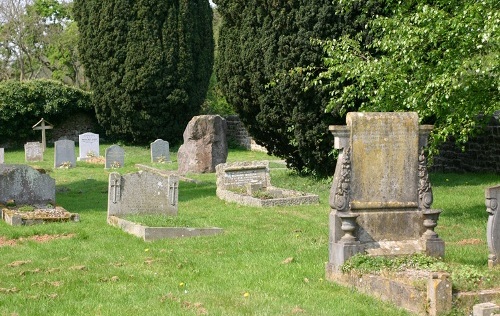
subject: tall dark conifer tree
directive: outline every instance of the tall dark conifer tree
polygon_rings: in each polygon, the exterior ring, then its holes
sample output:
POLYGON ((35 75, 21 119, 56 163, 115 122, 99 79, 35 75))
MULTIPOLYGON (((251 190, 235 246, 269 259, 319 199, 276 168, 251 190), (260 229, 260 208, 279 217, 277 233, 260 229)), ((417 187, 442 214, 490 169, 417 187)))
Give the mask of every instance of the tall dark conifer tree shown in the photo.
POLYGON ((74 6, 75 16, 80 32, 79 51, 93 90, 93 100, 99 121, 110 135, 126 140, 144 143, 160 137, 174 143, 182 140, 182 133, 189 119, 198 113, 207 91, 213 64, 213 56, 212 11, 207 0, 75 0, 74 6))
POLYGON ((355 34, 357 30, 363 29, 368 14, 378 7, 376 0, 363 1, 359 0, 353 1, 351 10, 340 15, 336 14, 336 6, 332 0, 244 0, 215 0, 223 19, 219 40, 219 53, 216 63, 217 76, 222 90, 228 101, 232 105, 257 142, 263 145, 273 154, 286 159, 288 165, 298 170, 311 172, 321 175, 333 174, 335 159, 331 152, 333 148, 333 138, 328 131, 328 124, 342 124, 346 122, 336 114, 325 114, 325 109, 330 97, 325 92, 314 88, 305 91, 305 73, 288 71, 297 67, 322 67, 323 52, 321 47, 312 44, 311 39, 327 39, 347 33, 355 34))

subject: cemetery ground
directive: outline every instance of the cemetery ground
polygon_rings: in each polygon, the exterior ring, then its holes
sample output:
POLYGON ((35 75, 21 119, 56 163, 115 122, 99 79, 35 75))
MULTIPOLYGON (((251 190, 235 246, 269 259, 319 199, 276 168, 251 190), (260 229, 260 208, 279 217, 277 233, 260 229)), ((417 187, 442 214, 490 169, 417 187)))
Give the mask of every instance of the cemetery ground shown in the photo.
MULTIPOLYGON (((320 205, 310 205, 263 208, 243 206, 216 198, 216 174, 186 175, 197 182, 179 181, 179 217, 163 223, 194 227, 222 227, 225 233, 215 236, 191 238, 168 239, 146 242, 106 223, 108 177, 110 172, 128 173, 137 171, 134 165, 139 163, 169 170, 177 170, 176 153, 171 154, 172 164, 150 163, 149 148, 125 146, 125 167, 118 169, 104 169, 104 165, 78 161, 75 169, 53 168, 53 147, 47 148, 43 161, 29 164, 44 169, 56 180, 56 202, 70 212, 80 214, 80 222, 54 223, 32 226, 12 226, 0 222, 0 315, 317 315, 410 315, 405 311, 345 287, 325 281, 325 263, 328 259, 328 201, 331 179, 320 180, 309 177, 302 177, 289 171, 275 158, 262 153, 230 149, 228 161, 270 160, 272 183, 278 187, 313 193, 320 195, 320 205)), ((431 178, 434 194, 434 208, 443 210, 436 231, 446 243, 444 266, 452 275, 454 288, 461 291, 500 287, 500 268, 487 268, 486 222, 488 217, 484 203, 484 188, 500 183, 500 176, 492 174, 450 174, 432 173, 431 178)), ((5 151, 5 163, 24 163, 24 151, 5 151)), ((161 218, 142 218, 150 224, 161 224, 161 218)), ((458 305, 452 314, 465 315, 458 305)), ((101 146, 102 153, 110 144, 101 146)))

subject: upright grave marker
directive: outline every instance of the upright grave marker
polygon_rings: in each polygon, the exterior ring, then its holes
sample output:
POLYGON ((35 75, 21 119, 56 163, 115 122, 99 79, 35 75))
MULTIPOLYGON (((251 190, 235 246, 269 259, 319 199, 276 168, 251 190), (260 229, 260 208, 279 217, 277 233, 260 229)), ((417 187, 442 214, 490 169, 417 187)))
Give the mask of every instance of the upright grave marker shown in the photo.
POLYGON ((151 162, 170 162, 169 142, 161 139, 157 139, 150 145, 151 157, 151 162))
POLYGON ((3 164, 4 162, 4 148, 0 148, 0 164, 3 164))
POLYGON ((124 157, 125 153, 124 151, 120 146, 116 145, 112 145, 105 150, 105 167, 106 169, 113 168, 120 168, 124 166, 124 157))
POLYGON ((398 255, 422 252, 432 256, 444 257, 444 243, 434 231, 440 211, 430 208, 432 201, 432 192, 423 151, 431 126, 418 126, 418 113, 347 113, 347 126, 331 126, 330 129, 335 137, 335 148, 341 150, 337 163, 330 194, 330 218, 329 261, 327 267, 327 276, 339 271, 340 266, 350 257, 357 253, 366 252, 373 255, 398 255))
POLYGON ((53 129, 53 125, 46 121, 42 118, 41 120, 34 125, 33 125, 32 129, 37 130, 41 130, 42 134, 42 150, 45 151, 46 147, 46 132, 44 132, 48 129, 53 129))
POLYGON ((84 161, 92 157, 100 157, 99 146, 99 135, 91 132, 87 132, 79 135, 79 155, 78 160, 84 161))
POLYGON ((64 140, 59 140, 54 143, 54 168, 64 167, 68 168, 76 166, 75 147, 75 143, 71 140, 67 140, 63 139, 64 140))
POLYGON ((485 202, 489 216, 487 226, 487 240, 489 251, 488 265, 492 268, 500 263, 500 196, 500 185, 495 186, 491 187, 485 189, 485 202))
POLYGON ((28 142, 24 145, 25 153, 25 160, 26 162, 30 162, 43 161, 43 151, 42 144, 39 142, 28 142))

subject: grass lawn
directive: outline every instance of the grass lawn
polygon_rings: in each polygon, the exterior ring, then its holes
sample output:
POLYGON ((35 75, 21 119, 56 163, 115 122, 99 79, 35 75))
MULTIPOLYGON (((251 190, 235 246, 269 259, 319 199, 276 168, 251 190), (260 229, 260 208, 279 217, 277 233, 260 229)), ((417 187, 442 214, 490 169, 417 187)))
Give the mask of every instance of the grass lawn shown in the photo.
MULTIPOLYGON (((81 223, 57 223, 25 227, 13 227, 0 222, 0 240, 16 239, 17 243, 0 247, 0 315, 284 315, 410 315, 401 309, 324 280, 324 266, 328 256, 328 199, 331 180, 317 180, 296 175, 277 162, 271 164, 272 185, 279 187, 320 194, 320 205, 264 208, 246 207, 217 199, 215 174, 191 175, 199 183, 181 182, 179 186, 179 223, 193 223, 199 226, 214 226, 223 228, 225 233, 217 236, 145 242, 106 223, 108 174, 112 171, 125 173, 138 171, 133 165, 141 163, 171 170, 177 170, 176 155, 171 153, 171 164, 150 164, 149 148, 125 146, 125 168, 106 171, 102 165, 79 162, 74 169, 53 169, 53 147, 45 151, 45 160, 30 165, 45 168, 56 181, 57 203, 71 212, 80 214, 81 223), (55 235, 63 237, 41 242, 28 238, 34 236, 55 235)), ((476 286, 488 286, 500 280, 500 270, 487 271, 486 216, 484 203, 484 187, 500 183, 500 176, 482 175, 432 174, 435 207, 444 210, 436 230, 446 242, 446 263, 472 266, 485 279, 476 286)), ((262 153, 231 149, 227 161, 260 160, 279 160, 262 153)), ((24 151, 5 151, 5 163, 24 163, 24 151)), ((101 145, 101 153, 109 145, 101 145)))

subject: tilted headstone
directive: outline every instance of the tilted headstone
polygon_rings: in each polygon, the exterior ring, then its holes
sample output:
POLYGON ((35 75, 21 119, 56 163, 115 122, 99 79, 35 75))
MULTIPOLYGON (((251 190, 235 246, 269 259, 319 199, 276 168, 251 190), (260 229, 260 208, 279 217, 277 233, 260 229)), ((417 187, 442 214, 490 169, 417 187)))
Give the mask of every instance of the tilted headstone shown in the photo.
POLYGON ((117 145, 112 145, 105 150, 105 167, 106 169, 113 168, 120 168, 124 166, 124 158, 125 154, 124 149, 117 145))
POLYGON ((4 148, 0 148, 0 164, 3 164, 4 162, 4 148))
POLYGON ((99 146, 99 135, 91 132, 87 132, 79 135, 79 155, 78 159, 83 161, 89 158, 94 157, 100 157, 99 146))
POLYGON ((500 264, 500 197, 500 185, 496 186, 490 187, 485 189, 485 202, 489 216, 487 226, 487 242, 489 250, 489 255, 488 262, 489 268, 500 264))
POLYGON ((140 171, 135 173, 121 175, 115 172, 111 173, 109 177, 108 198, 108 217, 113 216, 121 216, 131 214, 152 214, 177 215, 178 209, 178 175, 166 175, 145 171, 140 171))
POLYGON ((24 145, 25 153, 25 161, 30 162, 43 161, 43 148, 42 143, 38 142, 28 142, 24 145))
POLYGON ((169 142, 161 139, 157 139, 150 145, 151 157, 151 162, 170 162, 169 142))
POLYGON ((417 113, 347 113, 347 126, 331 126, 330 129, 335 137, 335 148, 341 150, 338 159, 330 194, 330 217, 329 260, 326 273, 338 272, 341 265, 351 256, 357 253, 364 252, 374 255, 402 255, 422 252, 432 256, 444 257, 444 243, 434 231, 440 211, 430 208, 432 201, 432 192, 423 149, 426 145, 431 126, 419 126, 417 113))
POLYGON ((226 162, 228 151, 226 136, 227 126, 225 119, 218 115, 203 115, 193 117, 187 126, 183 134, 184 143, 180 147, 177 155, 178 165, 178 170, 179 174, 186 174, 187 172, 200 173, 208 173, 215 172, 215 168, 218 164, 226 162))
POLYGON ((49 203, 55 204, 55 180, 50 177, 49 175, 41 173, 35 169, 27 165, 13 164, 0 164, 0 203, 5 204, 10 200, 14 201, 17 205, 30 204, 30 205, 35 204, 45 205, 49 203))
POLYGON ((76 165, 75 146, 75 142, 71 140, 64 139, 54 142, 54 168, 64 167, 68 168, 77 166, 76 165))

